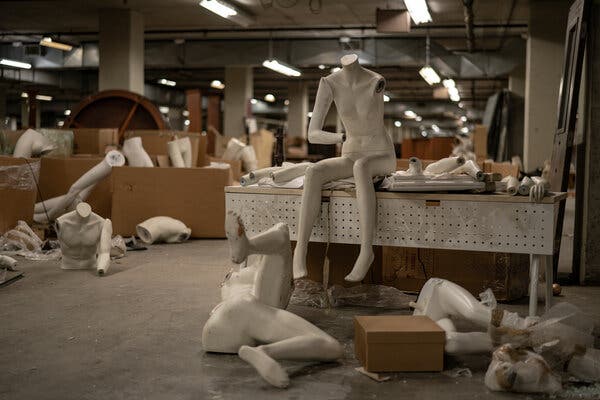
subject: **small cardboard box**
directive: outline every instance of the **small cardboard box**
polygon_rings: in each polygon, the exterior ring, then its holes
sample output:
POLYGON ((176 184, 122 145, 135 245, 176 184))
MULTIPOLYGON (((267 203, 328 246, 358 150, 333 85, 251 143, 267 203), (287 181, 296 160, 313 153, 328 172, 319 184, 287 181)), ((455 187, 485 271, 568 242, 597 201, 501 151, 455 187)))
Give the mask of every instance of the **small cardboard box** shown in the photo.
MULTIPOLYGON (((83 175, 99 163, 105 158, 97 155, 77 155, 72 157, 42 157, 39 186, 38 201, 46 200, 55 197, 66 194, 72 185, 83 175)), ((95 213, 105 218, 110 218, 111 214, 111 194, 110 175, 98 183, 85 201, 89 204, 95 213)))
POLYGON ((407 291, 419 291, 428 278, 434 277, 447 279, 463 287, 476 296, 488 288, 492 289, 497 299, 501 301, 510 301, 526 296, 529 279, 529 256, 525 254, 504 253, 417 248, 391 247, 383 246, 383 260, 382 283, 407 291))
POLYGON ((232 184, 231 170, 214 168, 159 168, 115 167, 112 172, 112 205, 112 220, 114 233, 126 236, 134 235, 136 225, 151 217, 160 216, 167 216, 183 221, 192 231, 191 238, 225 238, 224 226, 225 214, 225 198, 224 187, 232 184))
MULTIPOLYGON (((36 196, 35 182, 24 182, 15 188, 8 180, 0 178, 0 235, 16 226, 18 221, 22 220, 31 225, 33 216, 34 207, 36 196)), ((19 167, 29 168, 26 164, 29 162, 32 166, 34 174, 39 170, 39 160, 16 158, 4 156, 0 156, 0 174, 19 174, 22 178, 33 177, 29 173, 30 169, 23 171, 19 167), (10 172, 7 170, 2 171, 2 167, 10 167, 10 172), (12 167, 18 167, 13 169, 12 167)))
POLYGON ((207 137, 198 133, 194 133, 183 131, 159 130, 136 130, 134 131, 126 131, 124 135, 125 139, 133 137, 141 137, 142 141, 142 145, 148 154, 152 156, 163 155, 168 155, 168 150, 167 143, 176 137, 180 138, 189 137, 192 145, 192 165, 201 167, 209 164, 206 159, 207 137))
POLYGON ((227 160, 210 156, 207 156, 207 162, 225 163, 230 165, 233 177, 234 180, 238 182, 240 181, 241 176, 243 176, 242 167, 242 161, 240 160, 227 160))
POLYGON ((387 315, 385 316, 356 316, 354 320, 355 334, 354 338, 355 354, 365 369, 370 372, 420 372, 443 371, 445 333, 436 323, 426 316, 387 315))
POLYGON ((102 128, 98 129, 88 128, 84 129, 73 129, 74 139, 74 154, 85 154, 104 155, 105 151, 108 146, 118 146, 118 128, 102 128))
POLYGON ((475 153, 478 160, 487 158, 487 150, 488 128, 486 125, 482 125, 478 124, 475 127, 474 131, 472 135, 473 148, 475 153))

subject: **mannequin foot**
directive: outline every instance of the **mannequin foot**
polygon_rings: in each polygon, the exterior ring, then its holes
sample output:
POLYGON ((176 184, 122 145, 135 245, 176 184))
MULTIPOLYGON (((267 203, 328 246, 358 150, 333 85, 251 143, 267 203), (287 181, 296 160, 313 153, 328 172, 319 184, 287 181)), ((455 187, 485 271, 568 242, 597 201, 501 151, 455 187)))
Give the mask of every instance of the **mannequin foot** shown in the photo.
POLYGON ((307 277, 308 274, 306 266, 306 261, 307 251, 301 247, 297 245, 294 251, 293 260, 293 279, 301 279, 307 277))
POLYGON ((226 235, 228 239, 231 253, 231 258, 234 263, 241 263, 248 258, 248 253, 249 243, 245 231, 245 229, 240 216, 236 213, 229 211, 226 216, 225 227, 226 235))
POLYGON ((363 280, 367 273, 370 267, 374 260, 374 254, 372 248, 372 246, 368 246, 368 248, 362 249, 362 247, 358 257, 352 270, 345 278, 346 281, 353 282, 359 282, 363 280))
POLYGON ((287 374, 280 365, 279 363, 270 357, 259 347, 241 346, 238 353, 239 357, 253 366, 261 376, 265 380, 272 385, 279 388, 286 388, 289 384, 289 378, 287 374))

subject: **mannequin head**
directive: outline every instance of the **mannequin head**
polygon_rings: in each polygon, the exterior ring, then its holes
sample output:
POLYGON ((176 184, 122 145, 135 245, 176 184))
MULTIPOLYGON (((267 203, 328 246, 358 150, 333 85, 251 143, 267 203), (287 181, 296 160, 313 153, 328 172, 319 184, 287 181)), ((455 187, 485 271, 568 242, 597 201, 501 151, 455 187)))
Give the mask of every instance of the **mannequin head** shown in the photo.
POLYGON ((343 67, 348 66, 357 62, 358 60, 358 56, 355 54, 347 54, 349 55, 344 55, 340 60, 341 63, 343 67))
POLYGON ((91 207, 88 203, 82 202, 77 205, 76 210, 77 214, 82 218, 88 218, 91 213, 91 207))

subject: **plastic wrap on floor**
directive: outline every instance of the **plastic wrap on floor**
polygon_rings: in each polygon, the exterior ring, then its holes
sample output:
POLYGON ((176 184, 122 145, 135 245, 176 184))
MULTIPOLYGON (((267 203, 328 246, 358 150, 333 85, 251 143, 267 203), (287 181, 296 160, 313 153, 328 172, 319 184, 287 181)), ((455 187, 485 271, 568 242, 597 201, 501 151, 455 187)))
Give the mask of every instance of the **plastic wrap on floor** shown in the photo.
POLYGON ((62 254, 57 241, 49 241, 43 242, 31 229, 25 221, 18 221, 17 226, 0 237, 0 254, 11 256, 21 256, 27 259, 36 261, 49 260, 57 260, 61 258, 62 254))
POLYGON ((408 309, 410 301, 415 301, 415 295, 408 295, 393 287, 381 285, 365 284, 349 287, 345 287, 338 285, 334 285, 326 290, 324 290, 322 283, 304 279, 295 282, 295 288, 290 303, 296 305, 300 305, 321 308, 351 306, 356 306, 373 307, 395 309, 408 309))
POLYGON ((25 190, 29 191, 33 190, 37 190, 36 183, 39 177, 40 164, 39 160, 38 161, 30 162, 20 165, 4 166, 0 166, 0 189, 10 189, 25 190))

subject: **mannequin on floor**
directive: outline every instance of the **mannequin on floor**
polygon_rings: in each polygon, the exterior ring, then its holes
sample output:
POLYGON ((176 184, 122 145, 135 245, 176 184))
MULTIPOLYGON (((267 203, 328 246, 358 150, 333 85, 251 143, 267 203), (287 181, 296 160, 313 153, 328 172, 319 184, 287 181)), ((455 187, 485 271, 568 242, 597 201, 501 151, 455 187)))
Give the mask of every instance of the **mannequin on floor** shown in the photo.
POLYGON ((335 361, 343 356, 343 349, 339 342, 309 322, 286 310, 292 291, 292 256, 287 225, 281 223, 251 238, 247 237, 241 220, 238 215, 228 212, 226 219, 226 232, 231 251, 231 258, 234 263, 242 263, 252 254, 260 255, 255 263, 228 275, 221 288, 222 302, 215 307, 203 329, 202 340, 204 350, 209 352, 236 353, 245 361, 252 365, 263 378, 273 386, 284 388, 289 385, 289 377, 277 360, 335 361))
POLYGON ((80 202, 74 211, 67 213, 58 218, 55 225, 62 254, 61 269, 95 269, 99 275, 104 275, 109 268, 112 231, 111 221, 93 213, 88 203, 80 202))
POLYGON ((360 253, 352 271, 346 277, 346 281, 357 282, 364 278, 374 259, 372 245, 376 222, 376 200, 373 177, 388 175, 396 170, 396 159, 393 143, 383 126, 385 80, 381 75, 360 66, 357 55, 351 54, 341 58, 342 70, 321 79, 308 131, 308 139, 310 143, 321 144, 333 144, 342 143, 342 156, 323 160, 307 168, 305 178, 301 209, 299 217, 298 240, 293 261, 295 279, 307 277, 306 261, 307 249, 313 226, 320 210, 321 188, 327 182, 351 177, 355 178, 360 221, 361 246, 360 253), (332 102, 334 102, 346 130, 346 134, 323 131, 325 119, 332 102))

